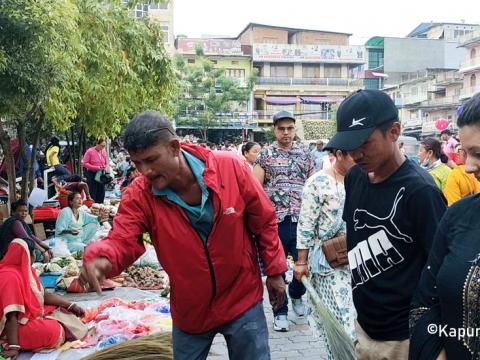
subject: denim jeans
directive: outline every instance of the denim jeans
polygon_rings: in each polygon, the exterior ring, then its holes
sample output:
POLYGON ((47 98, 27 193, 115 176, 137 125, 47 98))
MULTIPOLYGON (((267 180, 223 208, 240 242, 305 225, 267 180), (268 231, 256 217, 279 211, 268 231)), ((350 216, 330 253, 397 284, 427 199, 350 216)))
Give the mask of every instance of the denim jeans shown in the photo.
MULTIPOLYGON (((297 223, 291 221, 291 217, 287 216, 282 222, 278 224, 278 230, 281 241, 285 252, 285 256, 291 255, 295 261, 299 260, 298 259, 298 255, 296 238, 297 230, 297 223)), ((303 284, 294 278, 288 287, 288 293, 292 299, 299 299, 305 294, 306 290, 303 284)), ((281 315, 288 315, 288 296, 286 296, 284 304, 280 308, 274 312, 274 316, 281 315)), ((283 276, 285 279, 285 274, 283 276)))
POLYGON ((172 331, 174 360, 206 360, 213 340, 218 333, 223 335, 227 343, 228 351, 230 360, 241 360, 245 359, 254 360, 270 360, 270 351, 268 343, 268 330, 262 302, 260 302, 249 310, 238 319, 218 328, 202 334, 190 334, 183 331, 174 326, 172 331))

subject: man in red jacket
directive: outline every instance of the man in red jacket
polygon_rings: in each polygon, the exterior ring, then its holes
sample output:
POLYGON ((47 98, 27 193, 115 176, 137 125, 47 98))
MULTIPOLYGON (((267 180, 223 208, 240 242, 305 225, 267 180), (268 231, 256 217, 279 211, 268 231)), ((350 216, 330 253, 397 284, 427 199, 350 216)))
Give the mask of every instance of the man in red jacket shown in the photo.
POLYGON ((270 359, 267 326, 262 304, 263 290, 257 257, 257 248, 265 265, 266 283, 271 303, 276 309, 284 303, 285 287, 282 275, 287 269, 283 249, 277 234, 277 223, 275 213, 270 201, 250 170, 237 155, 226 152, 213 152, 199 146, 180 144, 169 121, 157 113, 147 112, 136 116, 127 127, 124 137, 125 147, 142 176, 136 178, 123 195, 121 204, 110 233, 104 240, 91 244, 86 248, 81 281, 100 293, 100 282, 106 277, 114 276, 133 263, 145 250, 142 239, 143 232, 149 233, 161 264, 169 275, 171 284, 171 307, 173 322, 173 346, 175 359, 206 359, 213 339, 218 332, 226 337, 231 359, 270 359))

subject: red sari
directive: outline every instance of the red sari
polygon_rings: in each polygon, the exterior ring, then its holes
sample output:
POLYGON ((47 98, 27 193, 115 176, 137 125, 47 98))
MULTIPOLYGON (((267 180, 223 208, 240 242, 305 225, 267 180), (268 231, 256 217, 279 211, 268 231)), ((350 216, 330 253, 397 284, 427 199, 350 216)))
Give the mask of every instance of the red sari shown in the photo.
POLYGON ((18 334, 19 344, 23 350, 41 351, 47 349, 54 349, 64 342, 65 334, 62 326, 58 321, 44 318, 44 316, 50 314, 56 308, 52 306, 44 306, 44 290, 35 271, 31 266, 30 254, 26 242, 20 239, 14 239, 10 244, 7 253, 0 263, 0 332, 2 340, 6 338, 5 328, 6 322, 6 315, 11 312, 18 312, 18 334))

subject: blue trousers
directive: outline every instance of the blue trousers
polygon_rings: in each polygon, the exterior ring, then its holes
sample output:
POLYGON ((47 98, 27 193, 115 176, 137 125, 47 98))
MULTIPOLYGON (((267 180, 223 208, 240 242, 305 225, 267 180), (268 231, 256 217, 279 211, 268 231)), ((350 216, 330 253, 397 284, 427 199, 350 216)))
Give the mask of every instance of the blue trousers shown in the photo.
POLYGON ((262 301, 249 310, 239 318, 221 327, 202 334, 190 334, 183 331, 174 326, 172 332, 174 360, 206 360, 213 340, 218 333, 223 335, 226 341, 230 360, 270 360, 270 351, 268 343, 268 331, 262 301))
MULTIPOLYGON (((298 261, 298 256, 296 236, 297 232, 297 223, 291 221, 291 217, 287 216, 283 221, 278 224, 278 229, 279 235, 285 252, 285 256, 291 255, 293 257, 294 261, 298 261)), ((292 281, 288 287, 288 293, 292 299, 299 299, 305 294, 306 290, 303 284, 297 280, 294 276, 292 281)), ((274 311, 274 316, 281 315, 288 315, 288 296, 286 296, 284 304, 276 311, 274 311)), ((285 279, 285 274, 283 276, 285 279)))

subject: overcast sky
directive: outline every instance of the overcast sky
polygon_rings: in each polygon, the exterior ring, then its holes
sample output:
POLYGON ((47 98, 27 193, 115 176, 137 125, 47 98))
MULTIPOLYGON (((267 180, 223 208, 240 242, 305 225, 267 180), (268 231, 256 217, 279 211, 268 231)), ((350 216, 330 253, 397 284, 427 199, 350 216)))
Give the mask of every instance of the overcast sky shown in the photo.
POLYGON ((271 25, 353 33, 349 44, 364 44, 366 40, 374 35, 404 37, 421 22, 453 22, 480 23, 480 0, 453 0, 447 1, 435 0, 314 0, 175 0, 174 27, 175 35, 183 34, 189 37, 198 37, 204 34, 216 35, 237 36, 249 22, 253 22, 271 25))

